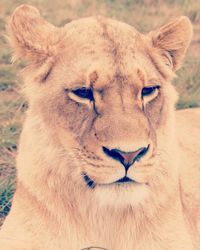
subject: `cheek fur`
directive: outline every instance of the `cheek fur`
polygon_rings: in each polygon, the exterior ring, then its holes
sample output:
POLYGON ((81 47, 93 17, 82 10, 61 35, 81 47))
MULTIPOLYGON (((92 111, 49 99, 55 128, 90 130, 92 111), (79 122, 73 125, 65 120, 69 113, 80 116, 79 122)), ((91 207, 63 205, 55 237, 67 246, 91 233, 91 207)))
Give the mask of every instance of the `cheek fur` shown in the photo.
POLYGON ((156 98, 147 104, 145 108, 145 112, 152 126, 156 129, 160 127, 161 126, 163 113, 164 99, 161 93, 156 97, 156 98))
POLYGON ((75 135, 77 139, 81 139, 82 138, 87 134, 91 132, 92 125, 95 118, 95 114, 93 110, 86 104, 81 104, 74 101, 67 97, 64 101, 57 106, 57 111, 56 111, 59 115, 59 119, 61 119, 64 126, 68 128, 75 135))

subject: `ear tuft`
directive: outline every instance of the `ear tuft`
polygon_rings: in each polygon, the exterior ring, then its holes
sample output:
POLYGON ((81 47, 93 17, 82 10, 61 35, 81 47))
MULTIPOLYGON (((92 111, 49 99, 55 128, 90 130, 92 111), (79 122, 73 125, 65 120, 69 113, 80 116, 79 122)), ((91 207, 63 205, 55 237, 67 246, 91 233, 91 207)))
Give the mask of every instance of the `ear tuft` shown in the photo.
POLYGON ((163 26, 159 29, 150 33, 150 38, 151 36, 153 46, 158 49, 161 53, 165 54, 165 58, 168 53, 167 57, 170 57, 169 61, 171 61, 173 70, 176 71, 179 67, 180 69, 181 64, 186 52, 192 38, 193 30, 192 25, 190 21, 187 17, 183 16, 174 20, 163 26))
POLYGON ((57 28, 52 25, 44 20, 37 9, 31 6, 27 5, 22 5, 16 8, 11 17, 10 21, 8 25, 8 35, 10 43, 14 51, 13 61, 16 61, 17 59, 24 58, 31 62, 42 62, 48 57, 53 55, 55 49, 55 45, 58 39, 57 32, 57 28))

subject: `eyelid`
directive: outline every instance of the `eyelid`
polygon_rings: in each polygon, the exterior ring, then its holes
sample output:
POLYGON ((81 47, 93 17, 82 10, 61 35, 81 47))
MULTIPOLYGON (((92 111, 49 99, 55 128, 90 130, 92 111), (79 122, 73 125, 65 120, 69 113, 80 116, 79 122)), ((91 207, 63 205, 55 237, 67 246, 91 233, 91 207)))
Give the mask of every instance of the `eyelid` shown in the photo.
POLYGON ((151 86, 154 85, 154 86, 157 85, 161 85, 162 79, 163 78, 155 77, 151 77, 153 78, 149 78, 146 82, 146 84, 151 86))
POLYGON ((79 102, 81 99, 81 103, 82 102, 86 100, 93 101, 94 99, 93 90, 90 88, 89 88, 82 86, 81 88, 77 88, 77 87, 70 90, 68 94, 73 99, 77 99, 75 100, 79 102))
POLYGON ((142 87, 145 88, 159 88, 157 89, 161 88, 161 84, 155 83, 151 83, 153 84, 150 84, 142 87))
POLYGON ((86 86, 82 86, 84 85, 80 86, 77 86, 73 88, 70 89, 70 91, 74 91, 78 89, 90 89, 90 87, 86 86))

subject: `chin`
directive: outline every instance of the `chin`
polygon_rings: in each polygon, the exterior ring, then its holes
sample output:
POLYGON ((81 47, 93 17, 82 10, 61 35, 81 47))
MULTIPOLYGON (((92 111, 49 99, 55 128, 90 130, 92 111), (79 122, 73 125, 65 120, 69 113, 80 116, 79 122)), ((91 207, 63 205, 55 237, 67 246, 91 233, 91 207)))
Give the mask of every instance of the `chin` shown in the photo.
POLYGON ((100 185, 95 188, 95 190, 94 194, 99 207, 105 207, 122 208, 133 207, 144 204, 147 200, 149 196, 149 190, 148 185, 144 184, 134 183, 130 183, 132 184, 120 184, 100 185))

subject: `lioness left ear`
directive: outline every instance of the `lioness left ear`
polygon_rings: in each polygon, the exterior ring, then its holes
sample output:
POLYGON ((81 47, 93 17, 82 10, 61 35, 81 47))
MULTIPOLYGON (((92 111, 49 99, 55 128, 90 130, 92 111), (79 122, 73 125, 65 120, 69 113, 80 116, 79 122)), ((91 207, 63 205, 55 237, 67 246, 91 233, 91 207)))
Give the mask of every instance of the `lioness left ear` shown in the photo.
POLYGON ((38 10, 32 6, 26 5, 22 5, 16 8, 11 17, 8 27, 8 38, 12 47, 14 52, 13 61, 15 61, 22 58, 26 59, 30 63, 36 63, 34 62, 40 63, 45 61, 48 57, 52 57, 55 53, 57 45, 59 41, 59 29, 46 21, 42 18, 38 10))
POLYGON ((151 37, 153 47, 158 49, 162 56, 164 56, 168 61, 168 63, 174 71, 175 71, 180 68, 182 62, 192 37, 193 31, 192 25, 190 21, 187 17, 183 16, 174 20, 163 26, 159 29, 151 32, 149 33, 150 39, 151 37))

